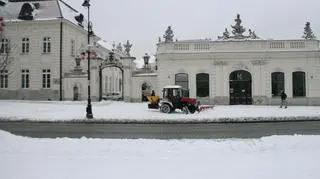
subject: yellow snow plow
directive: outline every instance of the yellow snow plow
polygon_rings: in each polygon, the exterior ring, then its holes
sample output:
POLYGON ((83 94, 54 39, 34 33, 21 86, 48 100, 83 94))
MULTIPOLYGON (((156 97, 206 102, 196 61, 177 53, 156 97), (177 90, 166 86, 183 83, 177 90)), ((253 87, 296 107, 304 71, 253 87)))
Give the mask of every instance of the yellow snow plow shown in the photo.
POLYGON ((149 100, 148 108, 154 109, 158 109, 159 107, 160 97, 158 96, 147 96, 148 102, 149 100))

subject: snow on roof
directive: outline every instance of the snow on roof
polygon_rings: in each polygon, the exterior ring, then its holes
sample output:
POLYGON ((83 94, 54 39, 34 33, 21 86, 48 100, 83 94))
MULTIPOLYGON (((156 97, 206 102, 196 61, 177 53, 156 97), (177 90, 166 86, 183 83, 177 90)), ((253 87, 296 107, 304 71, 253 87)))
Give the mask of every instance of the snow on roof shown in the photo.
MULTIPOLYGON (((76 16, 80 15, 80 12, 75 9, 62 0, 50 0, 42 1, 38 0, 40 1, 36 1, 14 2, 9 2, 5 7, 0 9, 0 16, 3 16, 5 19, 5 21, 24 21, 19 19, 18 18, 22 7, 25 3, 29 3, 33 8, 34 9, 33 14, 33 21, 40 20, 51 20, 63 18, 78 26, 79 26, 79 24, 75 18, 76 16)), ((83 17, 82 28, 87 29, 87 21, 85 17, 83 17)))
MULTIPOLYGON (((78 21, 75 18, 75 17, 80 15, 81 13, 62 0, 58 0, 58 2, 61 12, 63 18, 71 22, 76 25, 79 25, 78 21)), ((82 29, 83 27, 86 31, 87 30, 88 22, 86 18, 84 17, 83 16, 82 29)), ((83 13, 82 15, 84 15, 83 13)))
POLYGON ((97 44, 106 49, 110 50, 110 52, 113 48, 111 43, 110 45, 107 41, 103 40, 99 40, 98 42, 97 40, 97 44))
POLYGON ((3 12, 1 15, 5 18, 5 21, 16 20, 17 20, 21 10, 21 7, 26 3, 30 3, 33 7, 36 3, 37 4, 39 5, 37 9, 36 7, 33 13, 34 17, 34 20, 41 20, 49 18, 49 19, 56 18, 61 18, 61 14, 56 0, 51 0, 49 1, 33 1, 27 2, 29 1, 21 2, 8 2, 5 7, 5 9, 6 13, 3 12))

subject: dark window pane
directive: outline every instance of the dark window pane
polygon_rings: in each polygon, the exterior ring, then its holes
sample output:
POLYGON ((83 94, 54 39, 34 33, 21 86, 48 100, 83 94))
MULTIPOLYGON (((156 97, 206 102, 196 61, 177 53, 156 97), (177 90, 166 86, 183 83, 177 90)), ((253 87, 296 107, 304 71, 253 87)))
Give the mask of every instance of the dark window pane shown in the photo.
POLYGON ((43 45, 43 52, 46 53, 47 52, 46 47, 47 49, 46 44, 45 42, 43 45))
POLYGON ((301 72, 297 71, 299 72, 293 72, 293 77, 292 75, 293 83, 293 97, 302 97, 306 96, 306 85, 305 76, 305 72, 301 72))
POLYGON ((3 87, 8 88, 8 75, 5 75, 5 86, 3 87))
POLYGON ((197 85, 196 90, 197 90, 196 92, 198 97, 208 97, 209 95, 209 74, 203 73, 201 73, 196 75, 196 87, 197 85))
POLYGON ((21 79, 21 87, 24 88, 25 88, 25 76, 26 75, 22 74, 21 79))
POLYGON ((50 88, 50 74, 47 74, 47 88, 50 88))
POLYGON ((48 43, 48 47, 47 52, 51 52, 51 45, 52 44, 48 43))
POLYGON ((29 88, 29 74, 24 75, 26 76, 26 83, 25 87, 28 88, 29 88))
POLYGON ((180 74, 176 74, 175 77, 175 84, 178 85, 182 86, 182 87, 187 89, 189 88, 188 85, 188 74, 182 73, 178 73, 180 74))
POLYGON ((42 88, 46 88, 46 75, 44 73, 42 76, 42 88))
POLYGON ((3 88, 4 85, 3 82, 4 84, 3 75, 0 75, 0 88, 3 88))
POLYGON ((281 90, 284 90, 284 73, 280 72, 275 72, 271 74, 272 82, 272 96, 280 96, 281 90))
POLYGON ((26 51, 28 54, 29 50, 29 43, 27 43, 26 46, 26 51))

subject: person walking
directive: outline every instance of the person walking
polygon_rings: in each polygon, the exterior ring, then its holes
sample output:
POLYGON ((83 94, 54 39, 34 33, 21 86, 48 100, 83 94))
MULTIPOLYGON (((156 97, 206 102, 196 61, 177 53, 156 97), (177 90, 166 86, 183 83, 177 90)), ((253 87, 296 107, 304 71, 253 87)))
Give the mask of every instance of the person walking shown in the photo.
POLYGON ((286 101, 287 96, 285 92, 284 91, 283 89, 281 92, 281 103, 280 107, 281 109, 283 105, 285 109, 286 107, 287 109, 287 99, 286 101))

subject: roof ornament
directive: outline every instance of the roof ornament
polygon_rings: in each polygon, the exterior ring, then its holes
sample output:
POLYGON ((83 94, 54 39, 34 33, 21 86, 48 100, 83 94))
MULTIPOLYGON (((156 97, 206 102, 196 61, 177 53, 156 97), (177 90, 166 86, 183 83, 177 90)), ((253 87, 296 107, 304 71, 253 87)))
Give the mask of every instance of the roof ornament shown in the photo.
POLYGON ((313 32, 311 27, 310 22, 307 22, 304 29, 304 35, 301 37, 308 40, 312 40, 316 39, 316 37, 313 32))
POLYGON ((166 30, 164 35, 163 36, 165 40, 165 42, 173 42, 173 36, 174 38, 173 29, 172 31, 171 26, 168 26, 167 30, 166 30))
POLYGON ((240 17, 240 14, 237 14, 237 18, 233 20, 236 22, 235 25, 231 25, 232 31, 233 36, 231 36, 227 28, 225 28, 225 31, 222 36, 218 36, 218 40, 222 40, 237 39, 235 40, 242 39, 259 39, 255 32, 250 29, 248 30, 249 34, 248 35, 244 35, 244 32, 247 30, 241 25, 242 21, 240 17))
POLYGON ((121 43, 119 43, 116 48, 117 48, 118 51, 123 52, 122 46, 121 43))
POLYGON ((33 13, 35 8, 34 7, 31 3, 26 2, 26 3, 23 4, 20 11, 18 18, 18 19, 25 20, 32 20, 34 19, 34 15, 33 13))
POLYGON ((126 44, 123 45, 125 49, 126 50, 124 50, 126 55, 129 56, 130 56, 130 52, 132 45, 132 43, 131 45, 128 39, 126 43, 126 44))
POLYGON ((227 28, 225 28, 225 32, 223 32, 223 36, 218 36, 218 39, 221 39, 225 40, 229 38, 230 36, 230 34, 227 28))
POLYGON ((250 28, 249 31, 249 37, 252 39, 257 39, 257 35, 256 37, 255 31, 252 31, 250 28))
POLYGON ((242 21, 240 18, 240 14, 237 14, 237 17, 238 18, 234 19, 236 23, 233 27, 231 24, 232 30, 233 28, 232 32, 235 37, 242 37, 244 32, 245 32, 246 29, 241 25, 242 21))
POLYGON ((79 26, 83 27, 83 25, 84 17, 82 13, 78 14, 80 15, 75 16, 75 20, 77 21, 79 26))

